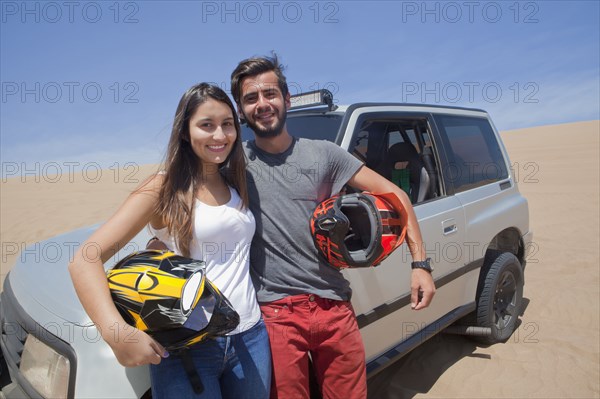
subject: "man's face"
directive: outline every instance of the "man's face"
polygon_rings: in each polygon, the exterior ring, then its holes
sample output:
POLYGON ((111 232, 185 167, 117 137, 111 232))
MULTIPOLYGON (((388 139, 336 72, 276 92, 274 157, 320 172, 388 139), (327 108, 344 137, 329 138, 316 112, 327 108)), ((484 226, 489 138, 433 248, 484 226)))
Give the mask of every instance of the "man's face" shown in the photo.
POLYGON ((240 112, 256 135, 263 138, 270 137, 275 137, 281 134, 285 125, 287 108, 290 106, 289 92, 285 99, 278 85, 278 80, 276 74, 271 71, 265 73, 243 79, 240 100, 240 112))

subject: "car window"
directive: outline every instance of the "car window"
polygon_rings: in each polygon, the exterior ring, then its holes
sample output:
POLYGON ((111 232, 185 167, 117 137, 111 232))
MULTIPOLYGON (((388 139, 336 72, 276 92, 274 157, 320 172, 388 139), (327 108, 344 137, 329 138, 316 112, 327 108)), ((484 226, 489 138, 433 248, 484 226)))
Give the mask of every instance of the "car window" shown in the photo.
POLYGON ((387 118, 385 119, 366 119, 359 125, 354 133, 350 150, 355 156, 363 161, 369 167, 404 190, 408 195, 413 203, 419 203, 440 196, 441 192, 438 174, 439 167, 437 165, 430 128, 426 118, 387 118))
POLYGON ((451 151, 449 167, 445 171, 447 179, 453 183, 456 192, 460 192, 509 177, 501 150, 489 121, 483 118, 448 115, 439 115, 435 117, 436 123, 448 139, 451 151))

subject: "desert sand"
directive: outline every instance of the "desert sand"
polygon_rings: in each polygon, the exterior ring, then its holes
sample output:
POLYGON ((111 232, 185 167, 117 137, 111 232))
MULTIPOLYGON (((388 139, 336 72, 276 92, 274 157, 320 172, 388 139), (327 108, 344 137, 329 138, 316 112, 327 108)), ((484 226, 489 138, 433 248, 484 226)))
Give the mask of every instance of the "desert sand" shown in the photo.
MULTIPOLYGON (((526 268, 524 297, 527 305, 518 329, 508 342, 487 347, 477 345, 466 337, 446 334, 439 334, 369 381, 369 397, 375 398, 600 398, 600 261, 599 200, 600 120, 507 131, 502 133, 520 189, 529 201, 531 226, 534 232, 534 251, 526 268)), ((77 172, 61 175, 3 179, 0 185, 1 276, 3 281, 15 260, 19 249, 29 244, 81 227, 101 222, 109 217, 124 199, 157 166, 144 166, 137 169, 98 171, 77 172)))

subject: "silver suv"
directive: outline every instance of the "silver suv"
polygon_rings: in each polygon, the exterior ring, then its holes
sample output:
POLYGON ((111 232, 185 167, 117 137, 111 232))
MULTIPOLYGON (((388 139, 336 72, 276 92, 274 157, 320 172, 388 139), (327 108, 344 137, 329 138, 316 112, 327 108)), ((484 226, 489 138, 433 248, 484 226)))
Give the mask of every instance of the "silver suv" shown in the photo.
MULTIPOLYGON (((322 90, 293 97, 288 117, 288 129, 293 135, 333 141, 406 191, 413 203, 421 228, 428 256, 432 258, 437 292, 431 307, 418 312, 410 310, 410 254, 404 245, 376 268, 344 270, 353 290, 353 303, 366 348, 368 375, 372 376, 417 346, 449 326, 486 343, 500 342, 508 339, 516 327, 521 310, 526 260, 531 243, 527 200, 519 193, 505 148, 487 113, 483 110, 415 104, 361 103, 336 107, 329 92, 322 90)), ((79 303, 67 270, 67 264, 76 247, 98 226, 79 230, 45 241, 67 249, 55 258, 28 256, 25 250, 6 279, 1 297, 1 336, 3 393, 8 397, 151 398, 147 367, 127 368, 120 366, 79 303)), ((142 249, 149 238, 144 230, 106 265, 111 266, 128 253, 142 249)), ((252 138, 252 132, 245 130, 245 138, 252 138)))

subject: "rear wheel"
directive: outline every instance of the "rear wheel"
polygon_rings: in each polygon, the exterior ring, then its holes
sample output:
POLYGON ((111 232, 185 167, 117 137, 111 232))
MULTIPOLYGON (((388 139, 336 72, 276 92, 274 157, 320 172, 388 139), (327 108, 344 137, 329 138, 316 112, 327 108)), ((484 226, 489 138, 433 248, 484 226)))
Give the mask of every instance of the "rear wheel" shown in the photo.
POLYGON ((512 334, 516 328, 521 310, 523 295, 523 287, 524 283, 522 270, 519 260, 511 253, 502 253, 489 260, 487 271, 481 278, 476 313, 477 326, 491 328, 491 334, 477 337, 480 341, 489 344, 506 341, 512 334))

